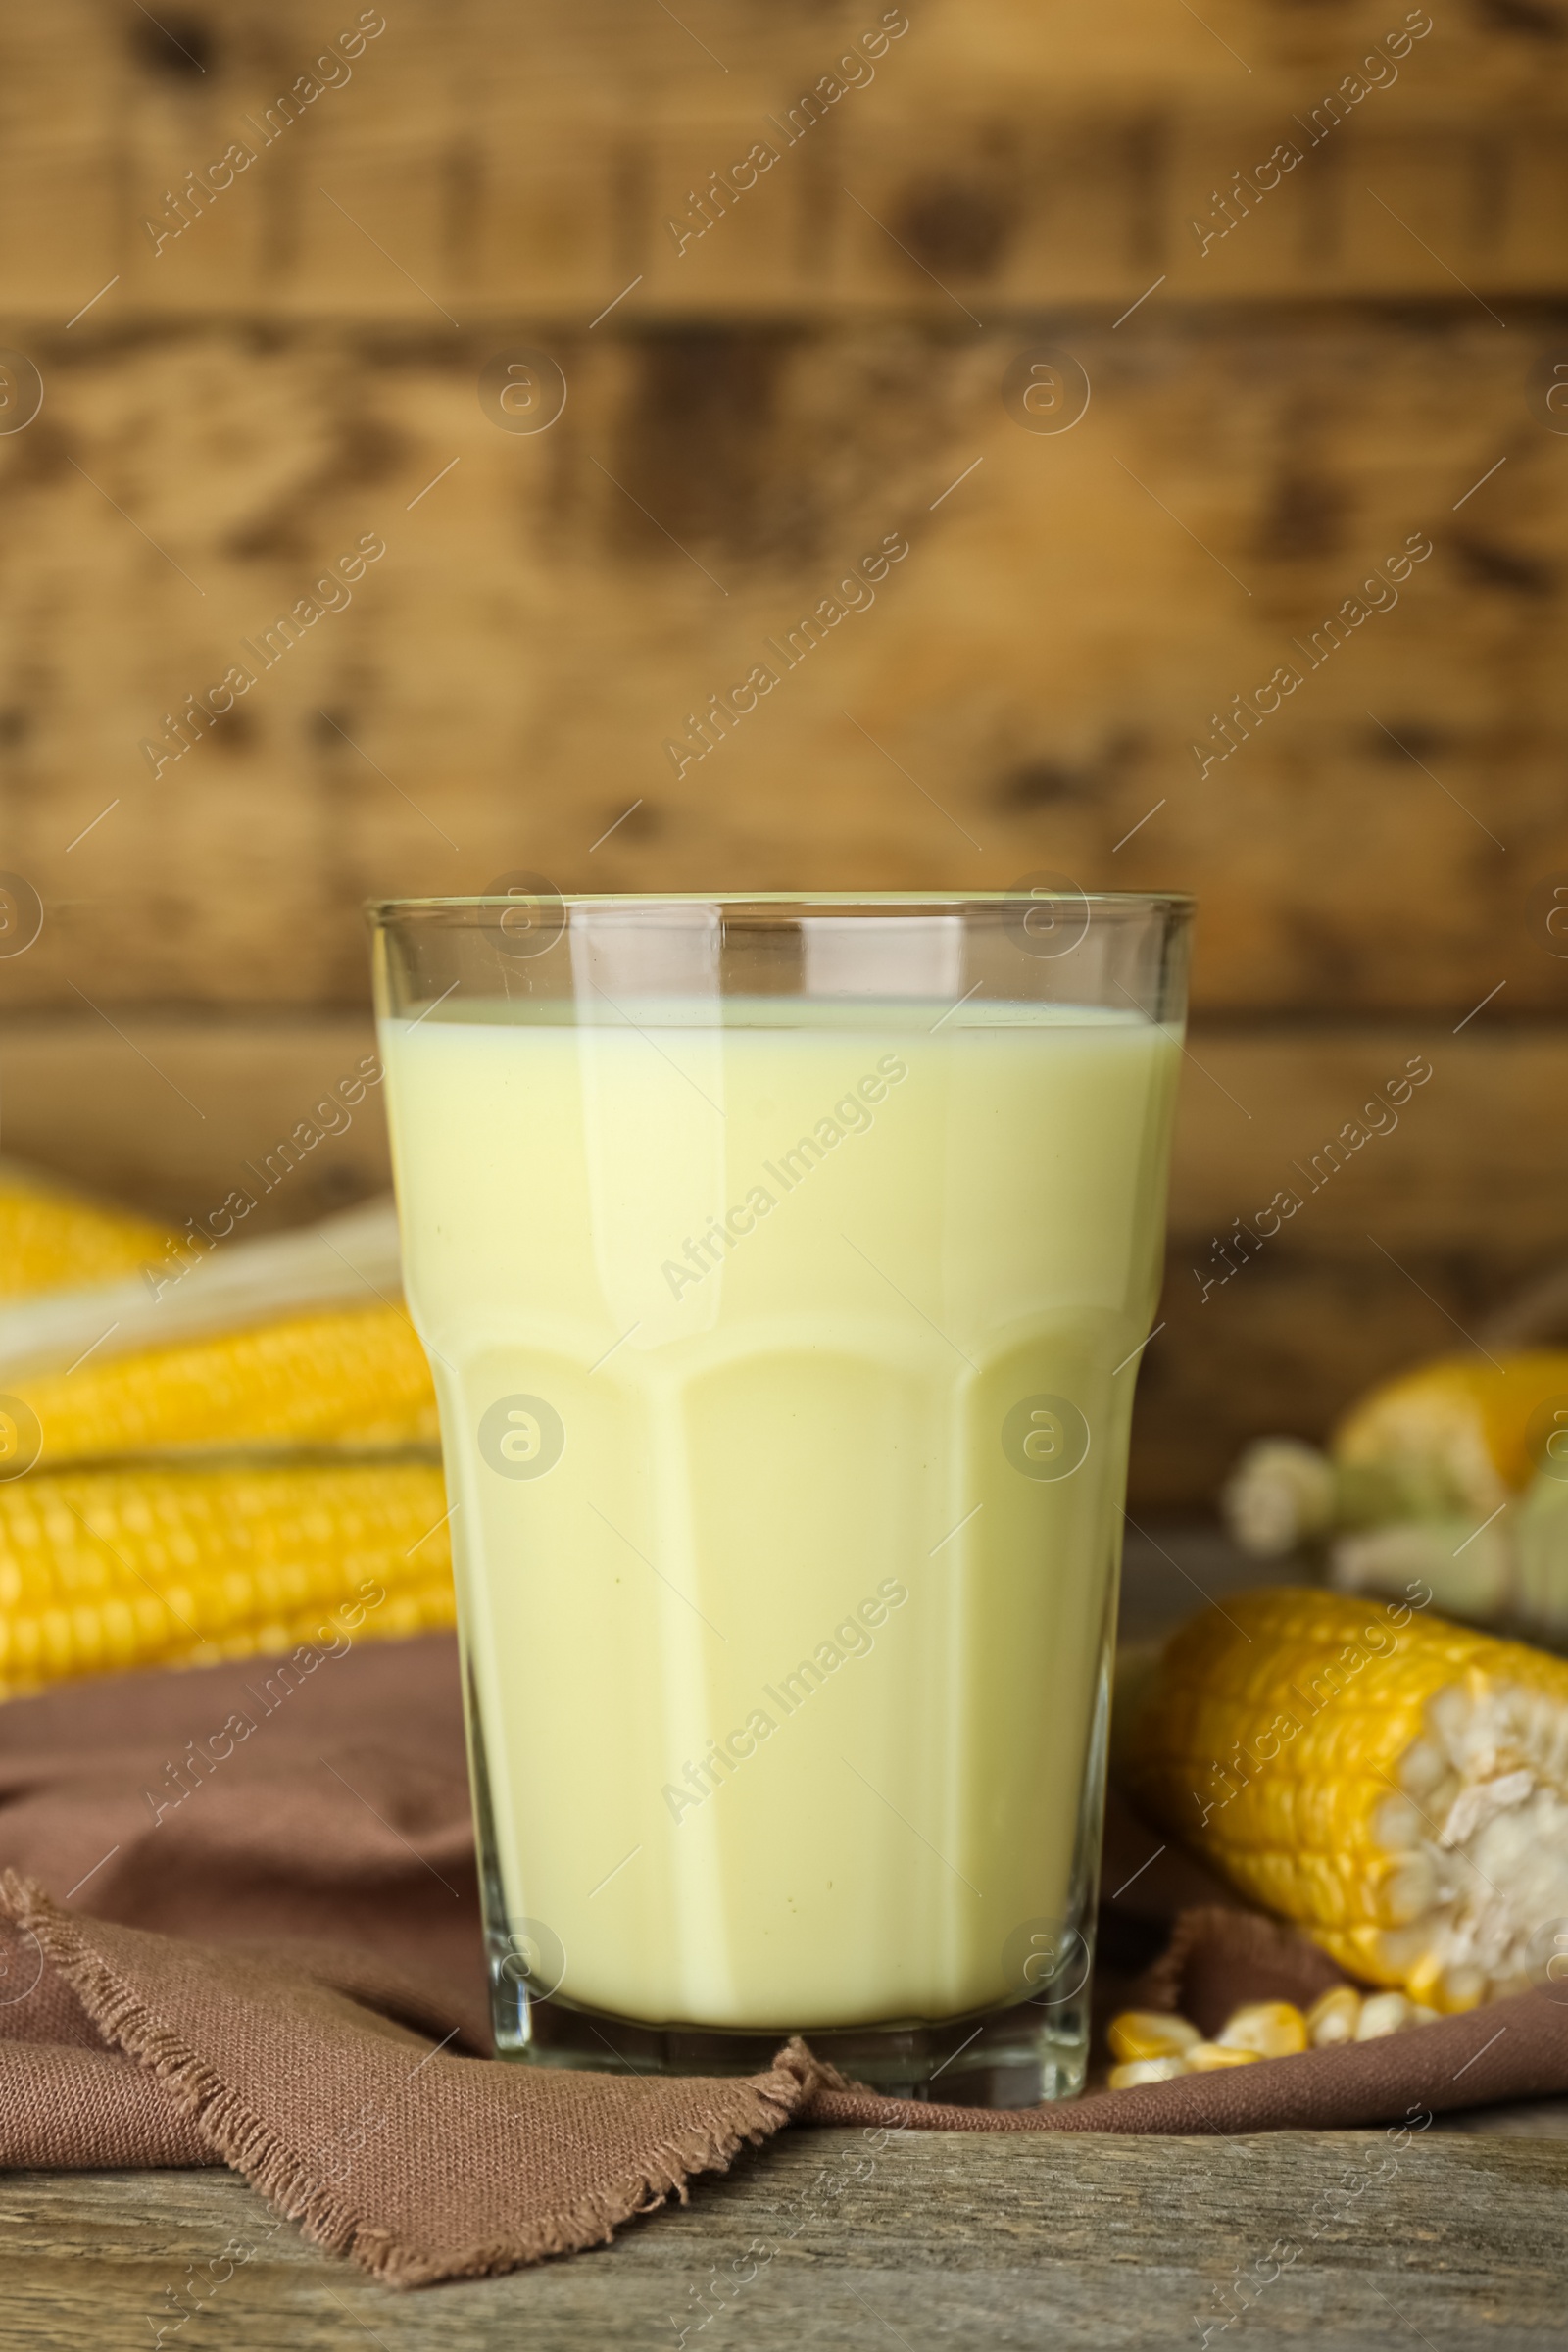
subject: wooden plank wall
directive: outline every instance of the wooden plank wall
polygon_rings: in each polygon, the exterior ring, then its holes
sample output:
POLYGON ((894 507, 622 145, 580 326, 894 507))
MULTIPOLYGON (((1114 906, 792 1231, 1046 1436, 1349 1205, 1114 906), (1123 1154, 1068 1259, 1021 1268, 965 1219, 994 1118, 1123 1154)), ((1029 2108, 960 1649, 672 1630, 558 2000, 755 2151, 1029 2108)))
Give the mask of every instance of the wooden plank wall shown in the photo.
MULTIPOLYGON (((1383 1366, 1447 1342, 1567 1245, 1564 957, 1546 920, 1567 866, 1561 637, 1568 448, 1568 119, 1561 0, 1389 3, 950 0, 866 5, 639 0, 388 0, 384 10, 242 0, 149 18, 113 0, 63 0, 0 24, 0 864, 39 894, 42 931, 0 962, 0 1146, 179 1215, 209 1207, 365 1049, 364 897, 481 886, 521 866, 568 888, 994 886, 1046 867, 1092 887, 1188 886, 1202 906, 1164 1322, 1145 1371, 1135 1488, 1145 1508, 1200 1505, 1249 1431, 1315 1430, 1383 1366), (688 722, 890 532, 910 551, 733 735, 701 760, 688 722), (1215 1249, 1413 1055, 1434 1073, 1399 1115, 1228 1282, 1215 1249), (380 548, 270 666, 246 650, 358 548, 380 548), (216 724, 174 724, 238 663, 256 681, 216 724), (1074 409, 1025 411, 1018 386, 1044 350, 1074 409), (1261 719, 1257 692, 1284 667, 1300 681, 1261 719)), ((369 1106, 268 1208, 301 1217, 384 1181, 384 1143, 369 1106)))

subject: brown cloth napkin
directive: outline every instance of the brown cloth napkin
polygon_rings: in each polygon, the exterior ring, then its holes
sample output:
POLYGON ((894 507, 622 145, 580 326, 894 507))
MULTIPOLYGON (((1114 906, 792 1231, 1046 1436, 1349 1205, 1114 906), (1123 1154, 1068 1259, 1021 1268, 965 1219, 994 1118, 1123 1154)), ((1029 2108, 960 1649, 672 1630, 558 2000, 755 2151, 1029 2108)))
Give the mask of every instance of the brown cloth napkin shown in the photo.
MULTIPOLYGON (((1410 2123, 1445 2109, 1568 2089, 1568 2008, 1544 1991, 1385 2039, 1042 2109, 1004 2112, 892 2101, 845 2082, 797 2040, 752 2079, 643 2080, 530 2070, 489 2059, 455 1653, 449 1636, 358 1649, 289 1684, 272 1661, 75 1686, 0 1709, 0 2164, 65 2166, 229 2163, 312 2236, 399 2286, 493 2273, 588 2244, 792 2121, 901 2130, 1216 2132, 1410 2123)), ((1337 1975, 1315 1946, 1250 1914, 1208 1908, 1186 1912, 1140 1994, 1213 2031, 1241 1998, 1309 1998, 1337 1975)))

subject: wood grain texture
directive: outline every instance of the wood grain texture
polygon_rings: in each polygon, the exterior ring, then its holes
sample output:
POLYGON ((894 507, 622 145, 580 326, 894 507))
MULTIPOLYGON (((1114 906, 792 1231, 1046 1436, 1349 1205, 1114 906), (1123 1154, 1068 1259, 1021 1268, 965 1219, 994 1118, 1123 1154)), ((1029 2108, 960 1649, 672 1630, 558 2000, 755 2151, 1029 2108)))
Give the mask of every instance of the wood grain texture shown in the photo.
POLYGON ((0 50, 6 96, 0 281, 8 313, 63 322, 115 273, 111 316, 186 316, 256 306, 292 318, 433 319, 549 304, 588 317, 637 275, 634 316, 829 309, 951 311, 950 287, 1004 305, 1076 298, 1131 300, 1159 270, 1191 294, 1451 292, 1450 270, 1493 291, 1554 290, 1562 268, 1553 226, 1568 167, 1562 87, 1540 69, 1562 23, 1552 6, 1437 13, 1428 33, 1361 74, 1363 60, 1412 14, 1394 4, 1296 13, 1246 0, 1202 21, 1144 1, 1100 23, 1082 6, 927 0, 907 11, 838 1, 770 16, 737 0, 712 0, 684 14, 557 0, 520 20, 499 0, 393 9, 359 53, 323 61, 331 35, 365 20, 348 4, 334 23, 303 0, 181 18, 182 40, 164 40, 102 0, 62 0, 43 28, 13 20, 0 50), (1239 172, 1253 189, 1244 234, 1207 248, 1192 227, 1239 172), (694 249, 669 230, 717 173, 723 226, 694 249), (1301 157, 1273 192, 1257 192, 1256 169, 1285 143, 1301 157), (733 167, 760 141, 777 160, 736 194, 733 167), (908 28, 865 54, 888 17, 908 28))
POLYGON ((44 1016, 8 1025, 0 1039, 0 1152, 49 1167, 86 1189, 141 1206, 178 1226, 191 1216, 204 1226, 236 1186, 256 1196, 244 1229, 249 1234, 301 1224, 388 1188, 391 1178, 384 1110, 374 1090, 353 1108, 342 1101, 341 1087, 376 1050, 369 1017, 251 1023, 135 1018, 113 1022, 89 1009, 80 1017, 44 1016), (276 1145, 296 1135, 303 1157, 275 1153, 276 1145), (268 1154, 286 1174, 269 1186, 268 1154), (296 1134, 304 1122, 318 1140, 296 1134))
POLYGON ((695 2187, 691 2206, 662 2209, 605 2249, 502 2280, 450 2285, 400 2297, 309 2247, 234 2177, 220 2173, 9 2176, 0 2185, 0 2259, 9 2344, 72 2352, 151 2339, 212 2264, 254 2252, 168 2342, 220 2342, 252 2352, 337 2352, 364 2332, 396 2352, 528 2345, 539 2352, 675 2345, 709 2314, 714 2342, 856 2348, 893 2336, 921 2351, 958 2342, 1040 2347, 1077 2340, 1131 2351, 1198 2339, 1202 2325, 1238 2308, 1218 2300, 1237 2274, 1299 2249, 1245 2315, 1246 2341, 1264 2348, 1312 2340, 1346 2352, 1384 2352, 1399 2320, 1432 2346, 1517 2352, 1554 2339, 1568 2278, 1557 2220, 1568 2178, 1568 2142, 1429 2132, 1412 2141, 1394 2174, 1353 2194, 1387 2161, 1383 2133, 1281 2134, 1233 2142, 1092 2138, 1058 2140, 913 2134, 867 2156, 861 2134, 800 2131, 695 2187))
POLYGON ((1114 335, 1105 322, 1051 321, 1095 387, 1081 423, 1054 436, 1019 429, 999 389, 1027 338, 858 327, 802 336, 605 328, 555 344, 571 391, 560 422, 536 436, 499 430, 474 392, 492 339, 254 338, 230 326, 63 345, 42 415, 0 444, 0 720, 6 858, 44 897, 45 930, 26 955, 0 959, 0 1010, 68 1003, 363 1004, 365 895, 479 887, 522 864, 567 888, 999 886, 1045 865, 1092 887, 1192 886, 1201 901, 1195 1003, 1204 1012, 1464 1011, 1502 980, 1504 1013, 1562 1012, 1568 969, 1544 928, 1544 891, 1568 866, 1568 819, 1557 776, 1568 443, 1528 414, 1526 356, 1550 338, 1468 318, 1162 318, 1147 309, 1114 335), (808 654, 791 657, 787 636, 891 532, 910 550, 808 654), (367 533, 387 550, 276 654, 253 650, 367 533), (761 661, 779 677, 753 714, 705 753, 690 721, 761 661), (173 720, 237 663, 255 682, 181 751, 173 720), (1372 580, 1383 607, 1331 641, 1324 624, 1372 580), (1377 569, 1413 536, 1434 549, 1397 586, 1377 569), (1260 718, 1258 692, 1282 667, 1301 682, 1260 718))
POLYGON ((1141 1357, 1129 1487, 1131 1513, 1210 1509, 1243 1446, 1255 1437, 1288 1433, 1318 1444, 1353 1399, 1370 1385, 1434 1355, 1464 1351, 1489 1311, 1514 1294, 1540 1262, 1453 1240, 1437 1250, 1387 1241, 1388 1224, 1341 1245, 1313 1246, 1306 1235, 1266 1250, 1202 1303, 1192 1268, 1208 1277, 1215 1267, 1208 1234, 1191 1243, 1173 1235, 1156 1324, 1165 1324, 1141 1357))

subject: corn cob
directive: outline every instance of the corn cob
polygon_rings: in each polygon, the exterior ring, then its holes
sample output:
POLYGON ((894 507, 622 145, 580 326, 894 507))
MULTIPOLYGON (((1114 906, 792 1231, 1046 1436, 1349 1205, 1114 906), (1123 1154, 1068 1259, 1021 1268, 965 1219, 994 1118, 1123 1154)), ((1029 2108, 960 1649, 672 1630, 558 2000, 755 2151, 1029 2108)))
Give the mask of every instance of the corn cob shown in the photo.
POLYGON ((1122 1751, 1128 1793, 1258 1903, 1305 1927, 1348 1972, 1447 2012, 1529 1983, 1555 1950, 1568 1950, 1568 1663, 1413 1611, 1316 1592, 1280 1588, 1238 1596, 1189 1622, 1167 1645, 1122 1751))
POLYGON ((1484 1519, 1530 1481, 1554 1431, 1540 1424, 1553 1403, 1561 1403, 1568 1432, 1568 1350, 1532 1349, 1494 1361, 1479 1357, 1442 1357, 1370 1391, 1340 1423, 1332 1437, 1330 1458, 1296 1440, 1261 1439, 1243 1455, 1224 1492, 1225 1508, 1238 1543, 1254 1556, 1282 1556, 1299 1543, 1341 1527, 1373 1527, 1405 1520, 1484 1519))
POLYGON ((88 1355, 140 1353, 289 1317, 394 1302, 402 1282, 396 1206, 388 1200, 374 1200, 299 1230, 256 1236, 172 1238, 162 1256, 118 1279, 0 1300, 0 1391, 17 1371, 64 1371, 88 1355))
POLYGON ((1539 1409, 1559 1398, 1568 1406, 1568 1350, 1533 1349, 1508 1354, 1495 1362, 1481 1356, 1444 1356, 1372 1391, 1343 1420, 1334 1434, 1333 1452, 1344 1473, 1405 1482, 1414 1500, 1483 1517, 1527 1484, 1539 1465, 1531 1428, 1539 1409))
POLYGON ((30 1467, 176 1446, 303 1443, 365 1446, 434 1442, 437 1432, 433 1392, 424 1354, 402 1308, 379 1306, 305 1315, 124 1356, 89 1359, 68 1373, 10 1376, 7 1386, 35 1420, 30 1467))
POLYGON ((135 1215, 76 1198, 12 1166, 0 1167, 0 1297, 15 1297, 59 1287, 103 1283, 136 1272, 143 1264, 161 1259, 174 1238, 168 1229, 135 1215))
POLYGON ((202 1470, 146 1467, 36 1475, 0 1486, 0 1697, 11 1697, 66 1678, 145 1667, 196 1665, 338 1639, 387 1639, 452 1623, 454 1610, 444 1490, 440 1469, 421 1462, 295 1464, 202 1470))

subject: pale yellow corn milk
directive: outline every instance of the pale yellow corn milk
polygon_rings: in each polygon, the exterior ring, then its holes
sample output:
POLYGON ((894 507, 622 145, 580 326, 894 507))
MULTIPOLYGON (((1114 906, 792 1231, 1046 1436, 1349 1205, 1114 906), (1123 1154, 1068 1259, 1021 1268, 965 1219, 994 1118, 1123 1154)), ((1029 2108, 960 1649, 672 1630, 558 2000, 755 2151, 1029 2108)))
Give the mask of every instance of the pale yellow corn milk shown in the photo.
POLYGON ((760 2029, 955 2017, 1007 1997, 1020 1927, 1069 1916, 1115 1583, 1134 1362, 1157 1295, 1176 1036, 1136 1016, 1047 1005, 838 1004, 735 998, 702 1007, 637 1003, 632 1026, 571 1027, 522 1004, 452 1004, 382 1027, 410 1300, 439 1390, 466 1654, 477 1701, 509 1918, 545 1923, 565 1950, 564 1997, 626 2019, 760 2029))

